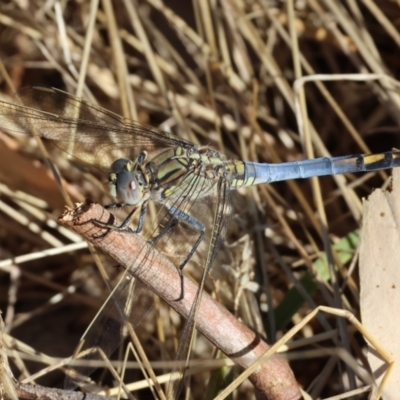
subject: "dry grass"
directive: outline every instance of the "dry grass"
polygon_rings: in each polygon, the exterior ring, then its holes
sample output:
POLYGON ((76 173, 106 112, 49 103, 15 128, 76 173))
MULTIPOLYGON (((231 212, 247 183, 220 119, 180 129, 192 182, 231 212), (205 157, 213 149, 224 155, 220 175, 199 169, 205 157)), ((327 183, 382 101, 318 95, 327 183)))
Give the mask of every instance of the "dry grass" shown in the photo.
MULTIPOLYGON (((400 7, 393 1, 338 2, 333 0, 300 2, 208 2, 114 1, 105 0, 97 7, 97 2, 17 2, 0 5, 0 97, 9 102, 14 90, 37 82, 63 89, 136 121, 174 132, 177 136, 218 149, 229 157, 264 162, 276 162, 321 156, 384 151, 400 145, 398 130, 400 102, 397 85, 398 57, 400 7), (312 76, 311 81, 301 80, 302 76, 312 76)), ((361 198, 386 182, 387 173, 379 173, 275 184, 236 192, 233 197, 234 212, 226 242, 214 266, 206 289, 239 318, 273 343, 319 304, 338 307, 359 315, 359 290, 357 272, 358 229, 361 221, 361 198)), ((0 263, 0 303, 7 333, 21 342, 9 356, 15 376, 28 382, 33 374, 42 375, 35 382, 52 387, 62 387, 63 375, 60 371, 47 372, 63 358, 71 355, 78 340, 109 292, 96 266, 102 264, 113 285, 118 278, 111 259, 80 249, 63 247, 81 240, 56 222, 66 202, 42 161, 42 156, 33 140, 12 138, 0 132, 0 259, 12 261, 0 263), (57 256, 43 252, 51 248, 58 249, 57 256), (16 257, 31 254, 26 260, 16 257)), ((332 396, 363 387, 347 357, 336 357, 341 348, 366 369, 364 340, 343 322, 324 315, 306 325, 294 338, 286 354, 299 384, 314 398, 332 396)), ((164 303, 158 303, 136 331, 158 374, 168 373, 183 322, 164 303)), ((213 360, 223 357, 201 336, 192 352, 195 360, 202 358, 209 371, 191 376, 192 398, 212 398, 239 374, 239 369, 218 366, 213 360)), ((107 200, 94 179, 71 166, 59 153, 55 160, 63 175, 65 192, 74 201, 87 197, 107 204, 107 200)), ((137 382, 143 378, 135 362, 131 362, 124 381, 137 382)), ((246 382, 237 389, 236 398, 254 398, 253 386, 246 382)), ((187 268, 188 275, 197 278, 202 274, 194 263, 187 268)), ((148 398, 149 391, 133 393, 139 398, 148 398)))

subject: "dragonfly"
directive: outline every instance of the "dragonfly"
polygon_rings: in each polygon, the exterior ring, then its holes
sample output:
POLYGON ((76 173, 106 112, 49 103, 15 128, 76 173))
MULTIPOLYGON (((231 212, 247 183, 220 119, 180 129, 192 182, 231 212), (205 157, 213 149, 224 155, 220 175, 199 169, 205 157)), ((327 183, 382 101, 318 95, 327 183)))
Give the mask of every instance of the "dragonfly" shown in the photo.
MULTIPOLYGON (((148 206, 151 201, 160 207, 147 239, 154 246, 167 247, 174 243, 172 253, 181 248, 175 264, 181 277, 185 266, 191 259, 205 238, 205 233, 209 228, 208 250, 204 265, 204 273, 178 348, 178 359, 186 359, 190 353, 189 344, 195 330, 196 311, 201 298, 205 280, 229 226, 231 211, 231 191, 240 188, 287 180, 339 174, 382 170, 400 166, 400 151, 395 150, 377 154, 366 155, 362 154, 320 158, 279 163, 261 163, 239 160, 231 160, 219 152, 207 146, 197 145, 164 132, 128 120, 114 113, 54 88, 38 85, 21 89, 14 103, 0 102, 0 127, 10 132, 28 134, 44 138, 91 170, 101 171, 107 178, 106 184, 109 194, 116 200, 105 207, 112 210, 130 207, 131 211, 120 225, 97 223, 101 226, 128 234, 141 234, 148 214, 148 206), (183 241, 181 228, 190 233, 183 241), (133 220, 138 221, 133 228, 133 220)), ((139 308, 133 306, 127 307, 122 303, 140 301, 140 290, 132 294, 130 284, 126 280, 117 287, 85 336, 85 347, 100 347, 107 356, 123 341, 122 325, 128 320, 134 328, 139 324, 147 310, 140 312, 130 312, 139 308), (110 310, 114 320, 107 328, 103 325, 110 310), (101 336, 96 332, 108 330, 109 334, 101 336)), ((81 376, 89 373, 92 369, 82 367, 79 371, 81 376)), ((184 298, 184 286, 181 278, 180 298, 184 298)), ((178 389, 169 397, 177 398, 178 389)))

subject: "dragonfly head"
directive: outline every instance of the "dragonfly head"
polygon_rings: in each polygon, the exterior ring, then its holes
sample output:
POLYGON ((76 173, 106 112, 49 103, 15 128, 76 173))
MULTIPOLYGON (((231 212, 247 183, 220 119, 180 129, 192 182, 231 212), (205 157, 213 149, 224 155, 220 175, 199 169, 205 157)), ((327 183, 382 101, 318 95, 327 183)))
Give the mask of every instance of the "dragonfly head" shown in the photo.
POLYGON ((111 166, 107 181, 109 193, 118 200, 128 205, 136 205, 142 202, 144 189, 145 185, 145 181, 142 173, 136 169, 137 163, 130 160, 121 158, 113 162, 111 166))

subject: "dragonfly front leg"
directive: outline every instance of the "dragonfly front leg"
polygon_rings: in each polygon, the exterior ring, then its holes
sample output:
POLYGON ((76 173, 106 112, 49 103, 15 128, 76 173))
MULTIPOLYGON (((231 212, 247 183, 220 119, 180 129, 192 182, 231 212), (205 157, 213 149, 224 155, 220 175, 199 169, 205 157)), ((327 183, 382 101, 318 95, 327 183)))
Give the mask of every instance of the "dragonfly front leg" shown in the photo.
POLYGON ((180 209, 174 206, 170 206, 164 205, 170 215, 172 216, 172 219, 167 226, 165 226, 159 234, 151 239, 151 243, 156 243, 158 239, 166 235, 174 229, 180 222, 184 222, 189 225, 198 232, 198 236, 194 244, 179 266, 178 271, 180 275, 181 281, 181 296, 177 300, 182 300, 184 297, 184 288, 183 273, 183 269, 187 263, 191 258, 197 249, 201 242, 203 238, 205 233, 205 229, 204 225, 194 218, 180 209))
MULTIPOLYGON (((110 224, 99 221, 92 221, 98 226, 108 229, 126 233, 131 233, 135 234, 140 233, 143 229, 144 222, 144 218, 146 214, 147 208, 147 203, 146 201, 141 204, 139 219, 137 227, 134 229, 130 228, 129 225, 137 211, 137 206, 133 209, 119 226, 118 225, 110 224)), ((105 206, 106 209, 113 210, 121 208, 126 207, 126 205, 120 204, 111 204, 105 206)))

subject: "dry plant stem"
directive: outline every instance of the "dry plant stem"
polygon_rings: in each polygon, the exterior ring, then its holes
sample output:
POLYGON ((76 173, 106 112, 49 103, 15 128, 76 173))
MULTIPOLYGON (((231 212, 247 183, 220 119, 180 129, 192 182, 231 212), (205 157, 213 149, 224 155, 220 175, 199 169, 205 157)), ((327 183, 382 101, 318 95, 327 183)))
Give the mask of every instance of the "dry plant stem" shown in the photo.
MULTIPOLYGON (((156 250, 151 248, 143 238, 138 235, 120 233, 116 231, 110 231, 96 225, 91 221, 98 220, 110 223, 110 214, 99 205, 87 203, 78 205, 77 209, 68 209, 60 219, 61 223, 69 227, 93 244, 107 253, 125 268, 129 268, 134 276, 138 278, 180 314, 187 318, 196 295, 198 286, 185 277, 185 298, 179 301, 181 287, 180 278, 174 265, 156 250)), ((241 323, 221 305, 213 300, 209 295, 203 294, 197 321, 197 329, 238 365, 244 368, 249 367, 270 347, 253 332, 241 323)), ((278 355, 273 355, 264 362, 249 378, 255 387, 263 394, 264 398, 280 400, 297 399, 301 397, 298 385, 289 366, 285 360, 278 355)))
POLYGON ((103 400, 112 400, 113 398, 93 394, 74 391, 69 391, 60 389, 44 387, 39 385, 17 383, 15 388, 19 399, 38 400, 103 400))

